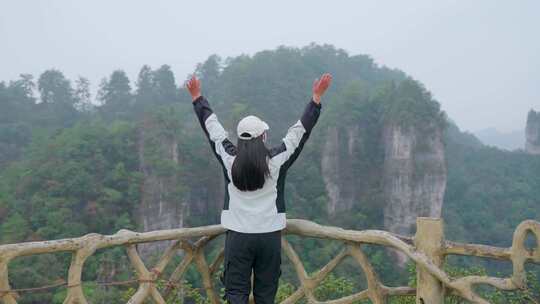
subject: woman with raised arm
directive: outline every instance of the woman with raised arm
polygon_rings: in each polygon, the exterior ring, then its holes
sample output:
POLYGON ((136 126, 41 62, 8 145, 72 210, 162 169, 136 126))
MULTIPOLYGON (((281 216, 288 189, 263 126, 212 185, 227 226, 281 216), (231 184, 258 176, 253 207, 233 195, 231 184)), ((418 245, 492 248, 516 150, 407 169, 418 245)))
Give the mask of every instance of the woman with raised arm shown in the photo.
POLYGON ((281 274, 281 231, 286 225, 284 193, 285 177, 288 169, 297 158, 319 117, 321 108, 321 98, 331 83, 332 78, 330 74, 323 74, 320 78, 315 80, 312 90, 312 98, 307 104, 300 119, 289 128, 280 145, 269 149, 265 145, 269 126, 258 117, 252 115, 242 118, 237 126, 237 147, 228 138, 228 134, 218 120, 207 101, 201 94, 201 85, 199 80, 194 76, 187 82, 186 86, 191 95, 195 112, 214 153, 222 167, 225 180, 225 196, 221 218, 221 225, 227 229, 225 242, 224 265, 224 272, 221 279, 225 287, 224 299, 233 304, 247 304, 251 287, 251 276, 252 270, 254 275, 253 293, 256 304, 273 304, 278 286, 278 281, 281 274))

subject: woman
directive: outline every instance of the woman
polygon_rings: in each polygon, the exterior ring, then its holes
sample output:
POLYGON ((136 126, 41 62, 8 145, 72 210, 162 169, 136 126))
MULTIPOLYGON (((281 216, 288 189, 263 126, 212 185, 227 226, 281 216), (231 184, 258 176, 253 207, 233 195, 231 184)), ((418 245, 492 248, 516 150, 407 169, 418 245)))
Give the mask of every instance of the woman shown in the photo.
POLYGON ((234 304, 247 304, 251 286, 251 276, 252 270, 254 275, 253 295, 257 304, 273 304, 278 285, 281 261, 281 231, 286 225, 284 193, 285 176, 288 169, 297 158, 318 119, 321 107, 320 99, 330 85, 332 78, 330 74, 325 74, 319 79, 315 80, 312 91, 312 98, 308 103, 300 119, 287 132, 280 145, 267 150, 265 144, 269 126, 259 118, 251 115, 244 118, 238 123, 237 130, 238 141, 236 147, 228 138, 228 134, 220 123, 210 107, 208 102, 201 94, 200 81, 194 76, 187 82, 186 86, 191 95, 195 112, 211 146, 213 152, 222 166, 225 182, 225 198, 221 218, 221 225, 227 229, 225 244, 224 273, 222 280, 225 286, 225 299, 234 304))

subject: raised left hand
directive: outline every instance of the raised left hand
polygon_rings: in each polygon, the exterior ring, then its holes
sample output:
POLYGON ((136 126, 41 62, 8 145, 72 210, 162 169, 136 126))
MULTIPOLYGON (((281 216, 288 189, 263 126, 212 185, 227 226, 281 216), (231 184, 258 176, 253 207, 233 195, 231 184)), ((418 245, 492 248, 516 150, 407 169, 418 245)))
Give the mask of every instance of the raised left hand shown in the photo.
POLYGON ((194 75, 193 75, 191 79, 187 81, 186 86, 186 88, 189 92, 192 97, 192 101, 194 101, 199 97, 201 96, 201 83, 199 79, 194 75))
POLYGON ((328 73, 324 73, 320 78, 315 80, 313 84, 312 92, 313 94, 313 99, 316 103, 320 103, 320 100, 330 85, 332 80, 332 75, 328 73))

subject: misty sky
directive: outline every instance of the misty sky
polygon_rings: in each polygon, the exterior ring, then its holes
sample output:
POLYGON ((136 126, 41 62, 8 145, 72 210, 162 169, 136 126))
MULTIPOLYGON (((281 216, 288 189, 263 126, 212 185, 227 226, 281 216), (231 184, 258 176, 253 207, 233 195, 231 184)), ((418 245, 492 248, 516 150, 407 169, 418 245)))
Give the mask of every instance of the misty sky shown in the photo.
POLYGON ((155 68, 162 64, 170 64, 179 80, 194 69, 195 65, 215 53, 223 57, 250 54, 282 45, 302 47, 312 42, 332 44, 352 54, 369 54, 380 64, 401 69, 426 85, 448 114, 461 128, 473 131, 489 127, 505 131, 523 129, 528 109, 540 109, 540 1, 317 1, 188 1, 50 1, 0 0, 0 80, 13 80, 21 73, 39 74, 48 68, 57 68, 73 79, 79 75, 89 78, 95 88, 101 79, 116 69, 125 69, 133 82, 141 66, 146 63, 155 68))

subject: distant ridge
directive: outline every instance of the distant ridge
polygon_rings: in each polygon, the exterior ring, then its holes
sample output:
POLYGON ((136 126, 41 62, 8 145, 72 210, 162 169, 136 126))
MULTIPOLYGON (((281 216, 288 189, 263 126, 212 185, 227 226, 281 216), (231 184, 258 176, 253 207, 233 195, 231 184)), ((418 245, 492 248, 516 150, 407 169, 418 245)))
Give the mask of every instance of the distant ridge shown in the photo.
POLYGON ((508 150, 512 150, 523 149, 524 145, 524 130, 516 130, 508 132, 501 132, 495 128, 491 127, 484 129, 480 130, 473 133, 483 144, 490 146, 494 146, 498 148, 508 150))

